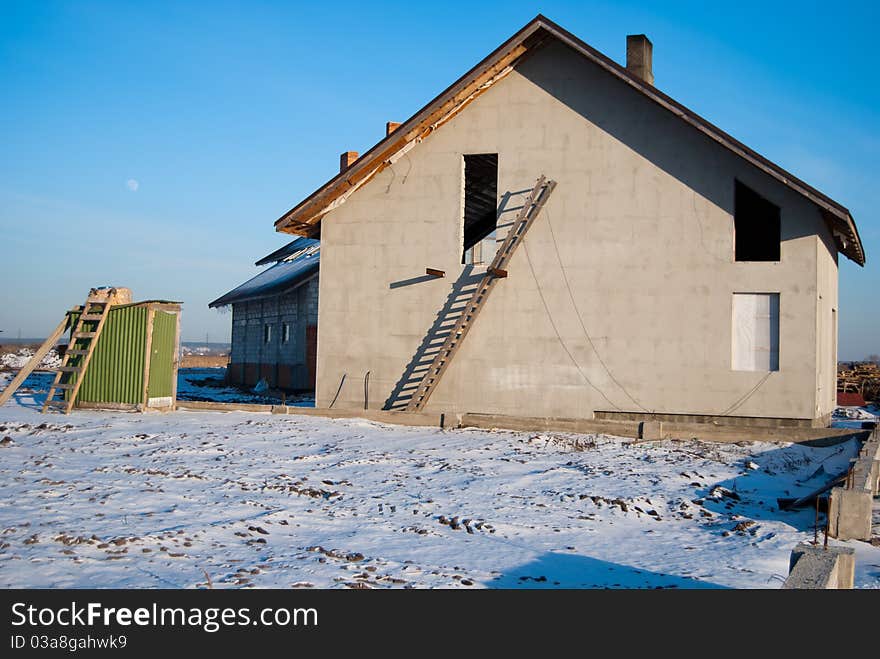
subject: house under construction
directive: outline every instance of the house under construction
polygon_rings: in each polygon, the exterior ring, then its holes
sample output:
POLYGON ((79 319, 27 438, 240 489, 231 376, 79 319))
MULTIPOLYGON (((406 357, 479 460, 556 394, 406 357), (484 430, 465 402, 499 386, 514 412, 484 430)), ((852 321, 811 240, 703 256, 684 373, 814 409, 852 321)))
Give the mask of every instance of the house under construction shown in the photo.
POLYGON ((260 273, 209 304, 211 308, 232 307, 231 355, 226 377, 229 383, 251 386, 264 379, 269 386, 295 391, 315 389, 315 377, 318 307, 318 280, 320 245, 316 239, 298 238, 256 262, 257 266, 271 265, 260 273))
POLYGON ((825 426, 835 405, 839 255, 864 265, 865 256, 854 220, 845 207, 779 167, 659 90, 654 84, 652 43, 643 35, 627 36, 626 65, 620 65, 544 17, 538 16, 408 120, 387 125, 385 137, 363 155, 344 153, 339 173, 274 223, 278 231, 321 239, 317 359, 317 406, 364 407, 553 418, 658 419, 825 426))

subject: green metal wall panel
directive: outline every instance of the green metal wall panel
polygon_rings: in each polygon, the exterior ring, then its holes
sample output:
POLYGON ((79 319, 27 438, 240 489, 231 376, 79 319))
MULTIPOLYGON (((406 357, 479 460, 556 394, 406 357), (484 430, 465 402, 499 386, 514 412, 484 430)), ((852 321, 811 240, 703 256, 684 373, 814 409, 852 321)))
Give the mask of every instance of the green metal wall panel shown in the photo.
POLYGON ((152 340, 148 386, 148 398, 171 397, 173 389, 174 365, 176 348, 177 314, 156 310, 153 321, 152 340))
MULTIPOLYGON (((77 398, 84 402, 107 402, 137 404, 142 403, 144 375, 148 307, 144 306, 121 306, 111 309, 93 354, 77 398)), ((76 315, 71 321, 76 324, 76 315)))

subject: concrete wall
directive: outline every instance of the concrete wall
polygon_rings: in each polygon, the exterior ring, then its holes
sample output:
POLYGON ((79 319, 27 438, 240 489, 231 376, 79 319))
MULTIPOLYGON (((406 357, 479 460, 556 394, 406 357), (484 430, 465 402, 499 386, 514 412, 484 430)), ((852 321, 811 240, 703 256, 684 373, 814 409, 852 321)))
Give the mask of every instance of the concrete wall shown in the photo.
MULTIPOLYGON (((529 59, 323 219, 318 352, 317 406, 328 405, 346 375, 336 406, 363 407, 363 376, 370 371, 370 406, 396 402, 390 398, 452 292, 476 279, 482 271, 462 266, 463 153, 499 153, 500 226, 512 220, 523 194, 541 173, 559 181, 555 192, 509 265, 509 277, 499 283, 426 409, 542 417, 591 418, 596 410, 818 419, 829 408, 833 387, 829 382, 819 401, 817 299, 826 228, 817 208, 562 45, 553 43, 529 59), (780 371, 771 373, 731 371, 732 298, 733 292, 780 292, 780 371), (734 263, 733 210, 735 177, 782 208, 781 262, 734 263), (444 279, 424 278, 426 266, 447 271, 444 279)), ((822 261, 822 291, 837 304, 833 245, 822 261)))
POLYGON ((831 234, 826 228, 819 236, 817 243, 817 329, 819 339, 816 344, 817 378, 817 399, 816 416, 820 418, 830 417, 837 404, 836 380, 837 376, 838 296, 838 253, 831 234))
POLYGON ((227 378, 232 382, 251 386, 264 377, 271 386, 293 389, 311 389, 314 385, 314 365, 310 367, 308 353, 308 339, 309 327, 314 327, 318 321, 318 277, 316 276, 291 291, 281 295, 233 304, 232 335, 230 362, 227 378), (287 343, 282 342, 282 325, 288 322, 290 329, 290 337, 287 343), (264 328, 267 324, 272 327, 270 343, 264 342, 264 328))
POLYGON ((874 499, 880 492, 880 432, 876 428, 860 449, 858 457, 854 460, 846 481, 843 486, 833 488, 830 493, 828 507, 828 532, 830 536, 843 540, 854 539, 869 541, 873 534, 873 513, 874 499))

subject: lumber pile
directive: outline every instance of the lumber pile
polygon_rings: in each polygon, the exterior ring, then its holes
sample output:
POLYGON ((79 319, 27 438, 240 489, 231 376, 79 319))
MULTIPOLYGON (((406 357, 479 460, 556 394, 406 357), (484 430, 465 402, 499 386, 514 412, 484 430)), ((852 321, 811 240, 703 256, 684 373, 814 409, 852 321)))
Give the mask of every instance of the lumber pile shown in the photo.
POLYGON ((837 391, 843 393, 858 393, 867 401, 880 401, 880 366, 873 362, 845 362, 838 365, 837 382, 837 391))

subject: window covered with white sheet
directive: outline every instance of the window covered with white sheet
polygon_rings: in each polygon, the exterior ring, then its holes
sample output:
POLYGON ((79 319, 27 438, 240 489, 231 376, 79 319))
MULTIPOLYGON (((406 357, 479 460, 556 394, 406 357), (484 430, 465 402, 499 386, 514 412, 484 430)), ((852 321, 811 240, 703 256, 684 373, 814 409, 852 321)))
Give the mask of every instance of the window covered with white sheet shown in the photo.
POLYGON ((779 371, 779 293, 734 293, 733 298, 733 334, 732 369, 740 371, 779 371))

